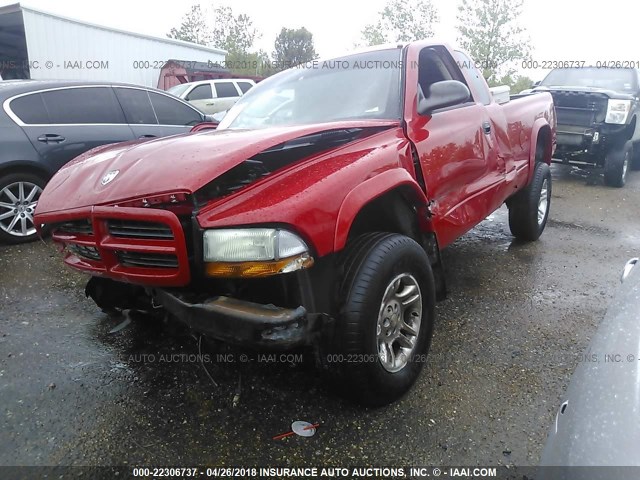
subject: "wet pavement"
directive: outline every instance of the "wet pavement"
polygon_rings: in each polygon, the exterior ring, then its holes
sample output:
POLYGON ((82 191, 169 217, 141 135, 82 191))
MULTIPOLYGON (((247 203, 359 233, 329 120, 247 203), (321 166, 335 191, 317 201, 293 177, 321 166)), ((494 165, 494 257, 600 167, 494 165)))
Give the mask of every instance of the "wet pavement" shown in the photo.
POLYGON ((535 465, 572 372, 618 286, 621 270, 626 260, 640 252, 640 172, 633 172, 625 189, 605 188, 599 175, 556 164, 550 223, 539 242, 518 245, 510 235, 504 207, 444 252, 450 297, 437 305, 437 321, 429 359, 415 388, 402 400, 384 409, 366 410, 351 404, 332 392, 310 362, 299 362, 299 354, 267 356, 219 345, 159 320, 137 317, 123 329, 110 333, 125 320, 108 318, 84 297, 85 277, 64 267, 53 244, 36 243, 23 246, 0 246, 0 465, 356 465, 535 465), (288 431, 294 419, 322 424, 313 438, 290 437, 274 442, 272 436, 288 431))

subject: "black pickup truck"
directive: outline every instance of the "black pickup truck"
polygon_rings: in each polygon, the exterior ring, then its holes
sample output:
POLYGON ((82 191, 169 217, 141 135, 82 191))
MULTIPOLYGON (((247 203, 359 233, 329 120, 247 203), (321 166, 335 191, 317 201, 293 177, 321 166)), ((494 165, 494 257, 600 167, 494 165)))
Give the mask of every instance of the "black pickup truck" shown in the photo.
POLYGON ((604 167, 605 184, 615 187, 624 187, 629 169, 640 167, 640 126, 637 121, 639 114, 640 80, 638 70, 630 68, 608 68, 587 67, 583 68, 560 68, 552 70, 532 91, 550 91, 553 97, 557 114, 557 148, 555 154, 555 161, 587 166, 604 167))

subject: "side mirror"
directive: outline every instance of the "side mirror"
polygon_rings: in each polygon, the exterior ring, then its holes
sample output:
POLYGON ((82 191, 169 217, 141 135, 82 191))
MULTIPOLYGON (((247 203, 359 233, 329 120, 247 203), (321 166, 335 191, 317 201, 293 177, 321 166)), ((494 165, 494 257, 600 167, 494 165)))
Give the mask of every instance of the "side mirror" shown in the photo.
POLYGON ((532 88, 534 88, 540 85, 541 83, 541 81, 537 81, 533 83, 532 88))
POLYGON ((213 114, 205 114, 203 120, 205 122, 217 122, 219 121, 215 119, 213 114))
POLYGON ((418 113, 421 115, 426 115, 438 109, 444 108, 463 103, 470 99, 470 92, 467 86, 461 82, 454 80, 447 80, 433 83, 430 87, 427 97, 420 100, 418 106, 418 113))

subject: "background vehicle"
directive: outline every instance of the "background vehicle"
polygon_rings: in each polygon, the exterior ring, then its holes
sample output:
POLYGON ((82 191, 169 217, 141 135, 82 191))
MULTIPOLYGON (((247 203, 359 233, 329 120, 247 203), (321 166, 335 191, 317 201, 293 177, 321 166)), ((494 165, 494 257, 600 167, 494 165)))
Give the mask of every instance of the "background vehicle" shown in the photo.
MULTIPOLYGON (((640 441, 640 362, 638 356, 638 347, 640 340, 640 272, 639 261, 637 257, 626 264, 622 276, 623 284, 576 369, 563 402, 558 411, 541 459, 541 466, 605 466, 609 467, 640 466, 640 458, 636 447, 640 441)), ((541 469, 542 478, 562 478, 567 479, 602 478, 603 470, 568 469, 564 470, 541 469)), ((630 478, 630 471, 626 469, 607 468, 605 477, 609 479, 618 480, 630 478)))
POLYGON ((63 164, 90 149, 103 144, 166 136, 189 131, 192 126, 208 118, 186 102, 158 90, 124 84, 82 83, 78 82, 17 80, 0 83, 0 146, 0 241, 14 243, 29 241, 36 238, 33 216, 36 204, 47 181, 63 164))
POLYGON ((557 113, 558 132, 556 157, 563 161, 582 165, 604 167, 604 178, 607 185, 618 187, 624 186, 629 168, 633 165, 640 166, 640 144, 640 126, 637 120, 639 111, 640 85, 638 70, 629 68, 588 68, 562 68, 552 70, 533 91, 548 91, 552 94, 557 113))
POLYGON ((551 196, 550 162, 556 125, 550 94, 529 95, 501 105, 494 101, 486 83, 467 56, 438 43, 416 42, 403 47, 383 47, 337 59, 335 68, 291 69, 261 82, 231 108, 217 129, 133 146, 121 145, 95 149, 59 172, 42 195, 35 221, 53 226, 53 239, 66 247, 65 263, 92 276, 86 291, 103 310, 161 306, 196 330, 226 341, 268 348, 312 347, 320 364, 336 378, 344 392, 365 404, 384 405, 402 396, 416 380, 425 360, 433 329, 436 297, 445 293, 440 251, 507 201, 511 231, 522 240, 536 240, 546 226, 551 196))
POLYGON ((212 114, 227 110, 243 95, 251 88, 255 85, 255 81, 248 79, 215 79, 181 84, 168 89, 168 92, 191 103, 202 111, 208 114, 212 114))

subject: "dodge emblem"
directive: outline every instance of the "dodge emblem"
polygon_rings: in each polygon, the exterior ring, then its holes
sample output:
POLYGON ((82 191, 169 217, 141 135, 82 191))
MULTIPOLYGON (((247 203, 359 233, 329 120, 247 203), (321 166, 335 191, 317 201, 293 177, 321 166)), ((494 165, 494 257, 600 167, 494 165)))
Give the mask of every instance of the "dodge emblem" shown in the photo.
POLYGON ((108 172, 102 177, 101 182, 102 186, 106 185, 115 179, 115 177, 119 174, 119 170, 113 170, 108 172))

